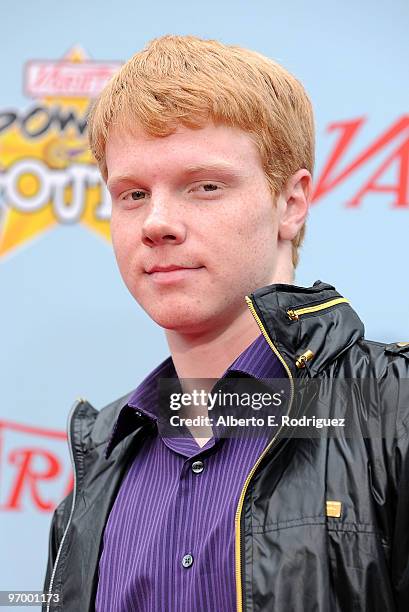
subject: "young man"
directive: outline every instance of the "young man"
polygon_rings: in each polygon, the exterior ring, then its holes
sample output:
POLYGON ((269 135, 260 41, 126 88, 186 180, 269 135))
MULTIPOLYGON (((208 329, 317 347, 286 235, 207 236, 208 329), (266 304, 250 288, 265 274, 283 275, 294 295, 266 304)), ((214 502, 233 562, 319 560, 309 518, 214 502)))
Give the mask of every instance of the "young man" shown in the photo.
MULTIPOLYGON (((144 611, 256 611, 329 612, 409 610, 409 502, 408 405, 409 344, 383 344, 364 340, 364 326, 348 302, 331 285, 318 281, 306 289, 292 284, 310 199, 314 152, 314 132, 311 105, 301 84, 279 65, 252 51, 190 36, 166 36, 155 40, 124 65, 98 98, 89 120, 90 145, 112 196, 112 240, 121 275, 134 298, 166 334, 171 356, 156 368, 135 391, 99 411, 80 400, 70 412, 68 432, 75 477, 74 491, 56 509, 51 526, 49 560, 44 590, 63 600, 43 607, 48 610, 113 612, 144 611), (161 378, 176 378, 184 391, 192 391, 191 381, 203 380, 207 392, 242 376, 250 381, 286 379, 291 390, 284 417, 302 417, 307 408, 297 400, 298 384, 306 381, 322 383, 313 399, 313 415, 348 421, 353 435, 297 436, 294 425, 282 422, 270 435, 220 437, 208 426, 178 437, 165 436, 160 430, 157 385, 161 378), (348 407, 331 383, 350 379, 376 381, 376 394, 350 393, 348 407)), ((207 415, 207 406, 200 407, 199 416, 207 415)))

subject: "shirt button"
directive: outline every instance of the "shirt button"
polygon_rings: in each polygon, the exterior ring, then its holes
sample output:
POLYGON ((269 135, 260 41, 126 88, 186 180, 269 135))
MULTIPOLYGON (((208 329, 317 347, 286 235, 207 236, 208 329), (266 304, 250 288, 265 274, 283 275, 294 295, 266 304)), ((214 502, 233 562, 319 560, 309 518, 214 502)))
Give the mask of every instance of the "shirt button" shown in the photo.
POLYGON ((182 566, 186 568, 190 567, 193 563, 193 556, 190 554, 186 554, 182 559, 182 566))
POLYGON ((202 472, 204 468, 204 465, 202 461, 194 461, 192 465, 192 471, 197 474, 202 472))

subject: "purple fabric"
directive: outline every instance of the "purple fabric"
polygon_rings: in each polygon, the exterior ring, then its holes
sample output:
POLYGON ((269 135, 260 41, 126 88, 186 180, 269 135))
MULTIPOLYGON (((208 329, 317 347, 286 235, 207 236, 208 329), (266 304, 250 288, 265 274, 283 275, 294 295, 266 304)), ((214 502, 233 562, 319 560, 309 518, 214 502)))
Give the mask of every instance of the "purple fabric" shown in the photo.
MULTIPOLYGON (((108 519, 103 538, 103 549, 99 565, 99 580, 96 601, 96 612, 216 612, 232 612, 236 609, 235 574, 235 517, 239 496, 247 476, 268 441, 266 436, 228 438, 211 438, 201 449, 191 435, 185 437, 163 438, 152 427, 152 433, 144 440, 124 478, 108 519), (191 465, 199 460, 203 463, 203 470, 195 473, 191 465)), ((116 444, 130 432, 130 418, 138 411, 154 422, 158 378, 176 377, 173 361, 170 356, 141 383, 119 415, 106 451, 108 456, 116 444)), ((233 371, 242 372, 255 378, 287 378, 283 367, 261 334, 234 362, 224 373, 223 378, 233 371)))

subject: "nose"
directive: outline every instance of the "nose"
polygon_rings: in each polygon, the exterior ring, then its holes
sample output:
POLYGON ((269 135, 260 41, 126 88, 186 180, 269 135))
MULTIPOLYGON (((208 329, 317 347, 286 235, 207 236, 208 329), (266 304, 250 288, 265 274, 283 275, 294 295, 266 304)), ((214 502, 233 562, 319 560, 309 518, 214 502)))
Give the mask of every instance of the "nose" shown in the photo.
POLYGON ((176 217, 175 213, 173 213, 167 208, 155 206, 146 218, 142 227, 142 242, 147 246, 152 247, 156 245, 167 244, 181 244, 186 238, 186 226, 180 221, 176 217))

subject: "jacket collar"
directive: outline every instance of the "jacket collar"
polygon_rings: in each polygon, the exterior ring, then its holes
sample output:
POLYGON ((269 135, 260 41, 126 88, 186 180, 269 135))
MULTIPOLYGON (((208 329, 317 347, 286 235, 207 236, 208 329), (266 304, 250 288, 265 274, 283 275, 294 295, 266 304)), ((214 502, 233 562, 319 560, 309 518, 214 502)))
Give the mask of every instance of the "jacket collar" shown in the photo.
MULTIPOLYGON (((307 350, 311 350, 314 356, 308 363, 311 375, 315 376, 356 342, 364 336, 364 325, 349 303, 343 302, 299 316, 298 320, 291 319, 286 311, 323 304, 343 297, 333 286, 317 280, 312 287, 303 287, 287 284, 274 284, 259 289, 249 296, 261 324, 269 338, 286 363, 293 377, 299 376, 302 371, 296 367, 295 363, 298 356, 307 350)), ((130 433, 149 423, 150 419, 144 417, 130 404, 133 392, 114 402, 115 418, 102 419, 102 414, 98 414, 97 421, 104 420, 103 438, 107 444, 105 457, 108 459, 114 448, 123 437, 119 431, 124 430, 130 433), (112 422, 116 425, 112 431, 112 422)), ((230 368, 241 370, 239 359, 230 368)), ((157 368, 169 364, 169 358, 157 368)))
POLYGON ((307 365, 312 376, 317 374, 365 335, 365 331, 363 323, 347 301, 337 301, 346 299, 331 285, 318 280, 311 287, 303 287, 287 284, 274 284, 259 289, 249 296, 260 324, 268 335, 271 341, 283 358, 293 376, 299 375, 300 370, 296 365, 297 357, 309 350, 314 355, 307 365), (290 318, 288 311, 312 307, 309 312, 290 318), (327 306, 333 300, 337 300, 333 305, 327 306))

